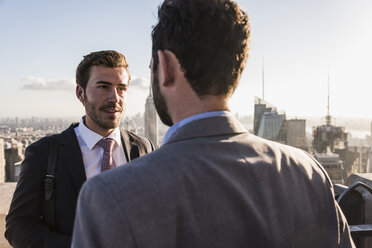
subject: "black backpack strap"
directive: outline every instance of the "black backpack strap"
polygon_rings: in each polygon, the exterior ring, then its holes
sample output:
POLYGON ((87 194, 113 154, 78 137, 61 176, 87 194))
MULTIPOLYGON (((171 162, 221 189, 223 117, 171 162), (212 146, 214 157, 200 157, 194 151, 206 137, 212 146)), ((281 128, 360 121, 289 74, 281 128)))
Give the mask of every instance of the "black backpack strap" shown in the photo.
POLYGON ((50 140, 49 147, 49 151, 47 167, 44 182, 44 188, 46 204, 47 206, 45 220, 46 223, 54 232, 55 228, 55 171, 58 154, 59 142, 58 135, 52 135, 50 140))

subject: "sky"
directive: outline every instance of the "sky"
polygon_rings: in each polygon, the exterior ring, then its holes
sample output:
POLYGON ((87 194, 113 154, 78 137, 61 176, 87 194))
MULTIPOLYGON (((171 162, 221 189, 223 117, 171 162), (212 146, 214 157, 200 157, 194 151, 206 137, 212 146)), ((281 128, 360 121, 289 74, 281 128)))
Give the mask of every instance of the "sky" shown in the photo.
MULTIPOLYGON (((253 115, 254 96, 262 97, 262 68, 264 64, 264 99, 293 117, 324 116, 327 112, 328 74, 330 85, 330 114, 336 117, 355 117, 372 119, 370 108, 372 104, 372 0, 237 0, 250 19, 252 36, 250 55, 238 87, 230 103, 231 112, 241 115, 253 115)), ((162 0, 80 0, 51 1, 47 0, 0 0, 0 117, 78 117, 84 114, 84 108, 75 96, 75 70, 83 56, 93 51, 113 49, 123 53, 128 61, 132 79, 128 93, 128 103, 126 115, 131 116, 144 111, 145 101, 149 91, 151 48, 151 31, 157 20, 157 9, 162 0)))

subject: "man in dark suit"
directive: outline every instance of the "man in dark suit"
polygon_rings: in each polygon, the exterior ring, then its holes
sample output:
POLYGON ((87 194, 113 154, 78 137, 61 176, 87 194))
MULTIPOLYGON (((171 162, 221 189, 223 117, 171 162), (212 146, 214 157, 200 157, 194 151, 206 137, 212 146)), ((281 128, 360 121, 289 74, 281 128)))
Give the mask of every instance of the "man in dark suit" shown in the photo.
POLYGON ((92 53, 84 57, 77 69, 76 76, 77 85, 76 90, 77 97, 84 104, 86 114, 79 123, 75 123, 56 137, 58 155, 55 170, 55 187, 53 191, 54 203, 54 226, 50 226, 49 203, 45 199, 44 179, 47 172, 48 156, 51 144, 51 137, 45 137, 31 145, 27 148, 19 179, 6 220, 6 231, 5 235, 11 245, 15 247, 70 247, 77 199, 81 187, 86 180, 112 167, 116 167, 154 150, 152 143, 146 139, 124 130, 120 130, 119 126, 126 104, 126 94, 130 79, 127 61, 123 55, 115 51, 101 51, 92 53), (105 141, 112 145, 109 150, 105 151, 105 141))
POLYGON ((259 138, 249 133, 229 112, 228 101, 237 85, 248 55, 250 29, 247 15, 232 0, 165 0, 158 12, 159 21, 152 31, 152 87, 155 106, 162 121, 171 126, 164 139, 163 146, 156 151, 132 162, 126 167, 121 167, 92 179, 85 184, 79 197, 72 244, 72 248, 121 247, 201 247, 206 248, 293 247, 353 247, 347 223, 334 198, 331 181, 322 167, 308 154, 298 149, 259 138))

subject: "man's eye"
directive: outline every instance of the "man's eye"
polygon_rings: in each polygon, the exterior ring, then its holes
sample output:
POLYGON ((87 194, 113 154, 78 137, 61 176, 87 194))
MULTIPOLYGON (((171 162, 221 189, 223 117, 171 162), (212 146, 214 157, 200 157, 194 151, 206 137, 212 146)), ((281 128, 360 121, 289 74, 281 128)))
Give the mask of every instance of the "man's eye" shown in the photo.
POLYGON ((126 91, 126 88, 118 88, 119 91, 124 92, 126 91))
POLYGON ((100 89, 104 89, 108 87, 104 85, 103 85, 97 87, 100 89))

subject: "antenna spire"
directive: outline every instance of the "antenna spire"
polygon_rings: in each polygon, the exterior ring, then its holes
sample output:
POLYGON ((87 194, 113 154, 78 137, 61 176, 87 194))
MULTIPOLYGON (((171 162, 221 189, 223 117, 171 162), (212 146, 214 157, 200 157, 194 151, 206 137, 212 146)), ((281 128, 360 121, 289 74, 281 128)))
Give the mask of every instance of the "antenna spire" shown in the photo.
POLYGON ((152 88, 151 83, 150 81, 149 92, 149 96, 153 96, 152 92, 152 88))
POLYGON ((262 100, 264 100, 264 58, 263 56, 262 63, 262 100))
POLYGON ((326 124, 329 126, 331 123, 330 108, 330 78, 329 69, 328 72, 328 100, 327 109, 326 124))

